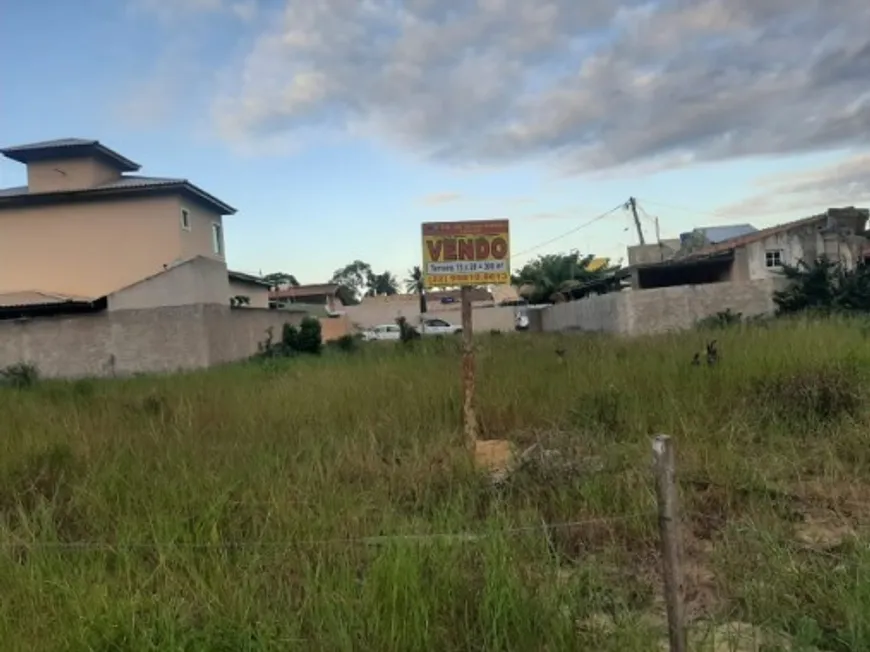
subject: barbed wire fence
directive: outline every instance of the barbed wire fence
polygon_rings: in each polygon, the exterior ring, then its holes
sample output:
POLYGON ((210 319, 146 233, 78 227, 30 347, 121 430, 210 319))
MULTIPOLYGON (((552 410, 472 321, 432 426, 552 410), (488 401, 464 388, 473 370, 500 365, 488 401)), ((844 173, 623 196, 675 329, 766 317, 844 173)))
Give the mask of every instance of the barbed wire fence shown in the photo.
POLYGON ((669 643, 671 652, 686 652, 686 628, 683 598, 682 552, 680 548, 681 515, 677 497, 675 448, 669 436, 659 435, 652 442, 657 512, 647 511, 559 522, 490 529, 483 531, 396 534, 370 536, 264 541, 106 541, 93 540, 71 541, 36 541, 23 538, 0 540, 0 549, 6 553, 38 551, 113 553, 135 550, 159 551, 176 550, 204 551, 209 550, 281 550, 311 547, 344 546, 385 546, 398 543, 424 544, 429 543, 476 543, 495 537, 509 537, 538 532, 548 534, 555 532, 592 526, 632 522, 648 522, 657 517, 662 587, 667 613, 669 643))

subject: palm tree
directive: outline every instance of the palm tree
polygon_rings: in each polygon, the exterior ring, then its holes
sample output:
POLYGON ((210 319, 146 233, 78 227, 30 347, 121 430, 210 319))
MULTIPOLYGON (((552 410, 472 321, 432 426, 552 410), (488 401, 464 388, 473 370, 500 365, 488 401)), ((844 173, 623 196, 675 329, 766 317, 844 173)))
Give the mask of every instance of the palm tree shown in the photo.
POLYGON ((553 254, 541 256, 523 267, 512 279, 514 285, 525 286, 526 299, 533 303, 552 303, 571 298, 574 290, 585 283, 605 277, 615 269, 607 266, 598 268, 593 271, 587 268, 595 257, 591 255, 583 256, 575 251, 565 254, 553 254))
POLYGON ((407 294, 419 294, 419 305, 421 314, 427 313, 427 302, 424 284, 423 274, 420 266, 415 266, 410 270, 408 270, 408 276, 405 280, 405 287, 407 294))
POLYGON ((399 293, 399 283, 395 276, 390 271, 385 271, 379 274, 372 273, 368 274, 367 281, 368 288, 366 294, 368 296, 391 296, 399 293))

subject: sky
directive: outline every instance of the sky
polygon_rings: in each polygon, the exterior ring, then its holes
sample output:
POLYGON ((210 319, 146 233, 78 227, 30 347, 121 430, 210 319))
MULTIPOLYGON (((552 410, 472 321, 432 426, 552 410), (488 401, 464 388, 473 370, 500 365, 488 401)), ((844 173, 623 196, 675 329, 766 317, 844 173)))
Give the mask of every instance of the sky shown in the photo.
MULTIPOLYGON (((421 259, 420 224, 426 221, 509 218, 514 269, 542 254, 578 251, 619 260, 638 239, 628 212, 619 206, 636 196, 647 241, 655 239, 655 218, 663 238, 697 227, 748 222, 760 228, 817 213, 831 206, 870 205, 870 11, 865 0, 255 0, 0 0, 0 146, 64 137, 94 138, 143 165, 142 174, 183 177, 239 209, 224 222, 228 265, 243 272, 292 272, 302 283, 326 282, 335 270, 358 258, 403 278, 421 259)), ((0 187, 24 183, 24 166, 5 160, 0 164, 0 187)))

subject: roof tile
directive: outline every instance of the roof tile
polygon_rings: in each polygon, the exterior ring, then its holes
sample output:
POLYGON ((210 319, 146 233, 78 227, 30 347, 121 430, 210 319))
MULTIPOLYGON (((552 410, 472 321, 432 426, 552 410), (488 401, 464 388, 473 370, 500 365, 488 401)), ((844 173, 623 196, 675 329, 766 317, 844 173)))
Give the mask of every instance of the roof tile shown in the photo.
POLYGON ((93 187, 73 190, 65 189, 53 191, 30 193, 27 186, 22 186, 0 189, 0 198, 10 198, 33 196, 46 196, 76 192, 84 194, 90 192, 109 192, 113 190, 134 190, 139 189, 144 190, 164 187, 165 188, 173 187, 184 188, 203 198, 210 203, 221 206, 229 214, 233 214, 236 210, 183 178, 173 178, 153 177, 134 175, 123 175, 120 179, 93 187))

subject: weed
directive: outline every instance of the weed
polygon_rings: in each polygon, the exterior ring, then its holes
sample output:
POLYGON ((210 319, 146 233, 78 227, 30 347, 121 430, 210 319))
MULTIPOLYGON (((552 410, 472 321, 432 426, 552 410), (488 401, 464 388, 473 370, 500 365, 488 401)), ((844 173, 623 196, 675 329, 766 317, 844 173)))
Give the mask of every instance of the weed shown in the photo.
POLYGON ((743 321, 743 317, 742 313, 734 312, 729 308, 724 311, 720 311, 714 314, 699 320, 696 326, 702 330, 712 330, 725 328, 739 324, 743 321))
POLYGON ((870 380, 870 350, 860 321, 798 319, 718 330, 714 338, 722 356, 710 370, 689 365, 694 346, 683 333, 627 340, 589 334, 476 337, 478 412, 487 434, 542 453, 497 487, 474 469, 462 442, 459 340, 418 340, 414 346, 367 345, 356 355, 273 355, 286 341, 298 342, 304 328, 268 338, 269 361, 178 375, 74 383, 37 382, 27 392, 0 386, 0 583, 0 635, 4 651, 55 650, 287 650, 588 650, 642 652, 660 649, 664 634, 649 436, 663 431, 676 437, 684 528, 687 611, 716 622, 738 619, 791 638, 797 649, 870 650, 870 489, 865 390, 870 380), (799 534, 821 511, 839 518, 823 548, 807 543, 799 534), (848 543, 835 539, 841 531, 853 533, 848 543))
POLYGON ((329 345, 333 348, 346 353, 350 353, 358 351, 360 347, 361 337, 357 335, 347 334, 329 342, 329 345))
POLYGON ((39 379, 39 373, 37 367, 31 364, 22 362, 7 366, 5 369, 0 369, 0 385, 5 385, 16 388, 22 389, 31 387, 37 383, 39 379))
POLYGON ((798 424, 819 421, 827 422, 845 417, 857 417, 864 403, 866 394, 863 388, 863 383, 855 367, 847 364, 803 368, 770 374, 751 383, 749 396, 758 409, 785 421, 798 424))

